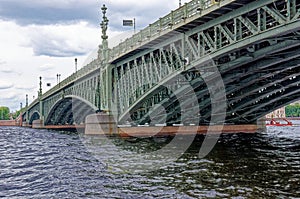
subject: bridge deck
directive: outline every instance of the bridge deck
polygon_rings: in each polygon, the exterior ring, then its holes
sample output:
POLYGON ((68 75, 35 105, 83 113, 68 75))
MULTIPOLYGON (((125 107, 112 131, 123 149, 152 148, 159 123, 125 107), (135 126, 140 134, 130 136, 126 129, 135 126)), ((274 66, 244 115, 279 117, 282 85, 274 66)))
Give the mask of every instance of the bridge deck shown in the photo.
POLYGON ((244 6, 248 3, 254 1, 250 0, 221 0, 217 1, 213 0, 205 0, 202 6, 200 0, 194 0, 175 10, 170 13, 164 17, 161 18, 136 34, 122 42, 111 50, 110 62, 115 63, 132 56, 145 49, 148 49, 157 44, 161 43, 167 39, 175 35, 189 31, 196 27, 204 24, 225 14, 244 6))

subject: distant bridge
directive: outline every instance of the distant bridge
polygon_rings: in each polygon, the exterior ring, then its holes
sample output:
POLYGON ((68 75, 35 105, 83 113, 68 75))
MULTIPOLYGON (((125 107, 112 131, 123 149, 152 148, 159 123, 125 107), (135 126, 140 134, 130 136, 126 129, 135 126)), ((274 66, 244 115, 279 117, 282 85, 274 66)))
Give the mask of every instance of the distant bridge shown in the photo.
POLYGON ((45 93, 40 90, 38 99, 29 105, 23 116, 23 121, 31 124, 36 120, 40 120, 42 125, 71 125, 84 123, 86 116, 94 113, 98 110, 106 110, 115 115, 119 124, 133 123, 137 125, 142 125, 147 123, 151 125, 166 124, 166 125, 192 123, 197 124, 208 124, 213 117, 219 117, 223 110, 218 108, 225 104, 225 119, 220 118, 220 123, 241 124, 255 124, 258 119, 270 112, 300 99, 300 20, 300 0, 221 0, 217 1, 205 0, 193 0, 173 11, 113 48, 108 49, 106 32, 108 21, 105 14, 107 8, 103 8, 102 37, 103 41, 99 48, 98 58, 45 93), (225 95, 218 95, 223 91, 225 95))

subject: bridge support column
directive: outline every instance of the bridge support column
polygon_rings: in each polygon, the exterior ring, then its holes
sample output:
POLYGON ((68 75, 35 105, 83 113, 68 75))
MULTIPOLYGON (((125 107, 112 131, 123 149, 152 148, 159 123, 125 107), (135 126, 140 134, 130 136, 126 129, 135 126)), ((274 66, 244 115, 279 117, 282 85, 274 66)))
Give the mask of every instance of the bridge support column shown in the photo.
POLYGON ((44 128, 44 121, 42 120, 34 120, 32 124, 32 128, 36 129, 40 129, 44 128))
POLYGON ((30 126, 28 122, 22 122, 22 127, 31 127, 31 124, 30 126))
POLYGON ((267 131, 266 130, 266 118, 264 117, 258 120, 257 121, 257 127, 259 132, 267 131))
POLYGON ((117 125, 112 115, 107 113, 101 112, 102 113, 93 114, 86 117, 85 126, 85 134, 90 135, 116 135, 117 133, 117 125))

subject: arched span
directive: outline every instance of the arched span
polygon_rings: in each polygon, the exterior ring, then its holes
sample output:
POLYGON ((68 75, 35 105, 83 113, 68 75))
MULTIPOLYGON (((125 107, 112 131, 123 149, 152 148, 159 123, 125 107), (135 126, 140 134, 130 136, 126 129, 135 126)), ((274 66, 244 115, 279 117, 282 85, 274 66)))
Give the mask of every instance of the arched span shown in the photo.
MULTIPOLYGON (((298 30, 281 36, 277 36, 275 41, 271 39, 254 42, 242 48, 219 55, 210 54, 211 58, 218 68, 226 88, 227 108, 227 113, 226 122, 237 124, 251 124, 256 122, 256 120, 265 115, 272 110, 279 108, 300 98, 300 67, 299 54, 300 39, 298 30)), ((161 85, 168 84, 163 82, 154 86, 130 107, 125 112, 120 118, 121 122, 127 113, 139 124, 150 123, 152 119, 159 123, 166 121, 175 123, 180 122, 172 118, 177 118, 180 113, 180 106, 183 104, 178 104, 176 100, 175 95, 166 91, 161 93, 161 95, 157 95, 162 89, 161 85), (155 107, 150 110, 151 106, 155 107), (159 104, 161 106, 153 106, 159 104)), ((184 96, 187 101, 182 103, 190 104, 191 110, 194 105, 189 99, 189 95, 196 95, 198 99, 198 104, 200 111, 197 117, 201 118, 200 122, 209 122, 211 115, 211 105, 209 93, 201 76, 197 75, 197 70, 193 71, 193 67, 188 71, 180 71, 171 75, 162 81, 174 80, 177 75, 181 72, 181 75, 189 74, 190 78, 186 78, 194 90, 190 91, 185 89, 184 85, 179 87, 175 92, 176 96, 184 96)), ((190 64, 200 71, 204 68, 201 59, 190 64)), ((213 74, 208 78, 212 82, 217 82, 213 74)))
POLYGON ((86 116, 95 113, 98 108, 89 102, 77 96, 71 95, 67 95, 69 96, 66 96, 62 99, 58 100, 51 108, 49 113, 45 121, 45 125, 67 125, 79 124, 84 123, 86 116))
POLYGON ((31 116, 29 120, 29 125, 32 125, 33 121, 36 120, 40 119, 40 113, 36 111, 35 111, 31 116))

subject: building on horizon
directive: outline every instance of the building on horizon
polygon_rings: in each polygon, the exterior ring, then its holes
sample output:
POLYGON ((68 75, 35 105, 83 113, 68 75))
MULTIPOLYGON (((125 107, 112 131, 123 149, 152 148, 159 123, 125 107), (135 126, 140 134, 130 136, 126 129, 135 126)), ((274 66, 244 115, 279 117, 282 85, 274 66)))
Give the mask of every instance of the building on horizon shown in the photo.
POLYGON ((285 107, 283 107, 281 108, 276 110, 266 115, 266 118, 285 118, 286 116, 285 107))
MULTIPOLYGON (((286 116, 285 107, 283 107, 281 108, 276 110, 266 115, 266 118, 285 118, 286 116)), ((300 104, 300 101, 295 101, 297 102, 291 103, 291 105, 300 104)))

